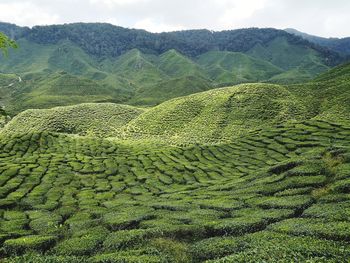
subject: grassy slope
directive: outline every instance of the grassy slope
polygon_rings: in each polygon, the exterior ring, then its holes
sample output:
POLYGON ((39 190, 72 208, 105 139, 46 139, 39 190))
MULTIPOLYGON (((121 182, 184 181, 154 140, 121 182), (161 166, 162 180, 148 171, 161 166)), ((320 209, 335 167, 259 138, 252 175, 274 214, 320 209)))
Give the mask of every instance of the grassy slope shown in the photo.
MULTIPOLYGON (((163 140, 168 143, 174 144, 207 143, 216 143, 224 141, 230 141, 234 138, 251 130, 277 123, 296 120, 307 119, 304 105, 299 103, 295 96, 282 86, 270 84, 242 84, 237 86, 212 90, 170 100, 148 110, 137 116, 119 130, 113 133, 113 122, 106 128, 108 132, 100 131, 106 136, 112 136, 121 139, 163 140)), ((51 125, 45 126, 45 122, 51 122, 55 124, 57 120, 65 120, 72 109, 80 113, 78 120, 90 121, 90 113, 82 111, 80 107, 63 107, 50 110, 30 110, 18 115, 4 129, 9 132, 23 131, 41 131, 46 129, 51 130, 51 125), (44 119, 37 124, 37 119, 44 119)), ((102 103, 95 106, 90 105, 103 114, 105 107, 102 103)), ((60 122, 59 129, 71 131, 71 123, 64 128, 64 122, 60 122)), ((193 80, 188 80, 189 86, 193 80)), ((122 106, 116 105, 117 109, 122 106)), ((91 126, 95 126, 93 121, 91 126)))
POLYGON ((172 143, 191 142, 217 142, 223 140, 232 140, 235 136, 253 129, 287 121, 315 118, 319 119, 349 121, 350 79, 350 64, 345 64, 337 67, 321 75, 313 81, 302 84, 284 86, 265 84, 250 84, 240 85, 229 88, 217 89, 171 100, 156 107, 141 115, 126 126, 125 138, 161 138, 172 143))
POLYGON ((169 50, 161 55, 159 58, 158 67, 165 72, 170 76, 174 78, 177 78, 187 76, 191 76, 206 77, 206 74, 200 66, 190 59, 182 55, 178 52, 174 50, 169 50))
POLYGON ((133 105, 155 105, 159 104, 164 101, 178 97, 187 95, 212 89, 212 84, 206 79, 201 77, 195 76, 184 76, 186 77, 174 78, 156 83, 148 87, 138 89, 137 94, 130 100, 127 102, 133 105))

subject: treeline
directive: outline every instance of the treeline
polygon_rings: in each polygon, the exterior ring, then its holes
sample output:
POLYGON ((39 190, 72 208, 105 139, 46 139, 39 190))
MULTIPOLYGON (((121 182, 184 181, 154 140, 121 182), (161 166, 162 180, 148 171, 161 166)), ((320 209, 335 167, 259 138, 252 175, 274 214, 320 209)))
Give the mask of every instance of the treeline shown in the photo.
POLYGON ((107 57, 116 57, 131 49, 136 48, 143 52, 147 53, 160 54, 170 49, 174 49, 187 56, 194 57, 209 51, 216 50, 238 52, 246 52, 257 44, 265 45, 270 41, 278 37, 284 37, 292 44, 298 45, 315 50, 321 54, 327 64, 332 66, 338 64, 342 61, 342 57, 337 53, 282 30, 267 28, 263 29, 253 28, 214 32, 207 30, 191 30, 163 33, 151 33, 144 30, 128 29, 104 23, 79 23, 59 25, 43 26, 36 26, 31 29, 24 27, 18 27, 12 24, 0 23, 0 31, 5 33, 14 38, 19 38, 23 37, 34 42, 42 44, 54 44, 63 40, 68 40, 73 42, 83 49, 88 54, 102 58, 107 57))

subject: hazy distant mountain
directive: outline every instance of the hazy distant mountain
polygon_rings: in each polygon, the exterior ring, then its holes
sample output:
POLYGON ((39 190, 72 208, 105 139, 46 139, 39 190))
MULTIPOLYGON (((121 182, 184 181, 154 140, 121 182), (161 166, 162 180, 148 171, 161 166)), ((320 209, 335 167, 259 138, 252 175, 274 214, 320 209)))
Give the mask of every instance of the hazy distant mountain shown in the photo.
POLYGON ((289 28, 284 30, 287 32, 298 36, 299 36, 309 41, 319 45, 322 46, 326 47, 334 51, 336 51, 344 55, 350 55, 350 37, 344 38, 325 38, 304 33, 297 30, 295 29, 289 28))

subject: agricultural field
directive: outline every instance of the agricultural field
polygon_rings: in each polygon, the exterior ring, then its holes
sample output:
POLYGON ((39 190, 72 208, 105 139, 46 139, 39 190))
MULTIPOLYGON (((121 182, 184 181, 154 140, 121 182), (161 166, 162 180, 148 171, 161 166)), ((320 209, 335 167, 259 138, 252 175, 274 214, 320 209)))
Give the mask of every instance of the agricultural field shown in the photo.
POLYGON ((335 123, 318 120, 310 120, 279 125, 249 133, 231 143, 215 145, 196 145, 183 147, 119 143, 113 140, 73 136, 49 132, 16 134, 2 134, 0 138, 1 153, 0 158, 0 208, 1 256, 4 262, 240 262, 344 262, 350 258, 350 221, 349 171, 350 165, 350 127, 348 123, 335 123))

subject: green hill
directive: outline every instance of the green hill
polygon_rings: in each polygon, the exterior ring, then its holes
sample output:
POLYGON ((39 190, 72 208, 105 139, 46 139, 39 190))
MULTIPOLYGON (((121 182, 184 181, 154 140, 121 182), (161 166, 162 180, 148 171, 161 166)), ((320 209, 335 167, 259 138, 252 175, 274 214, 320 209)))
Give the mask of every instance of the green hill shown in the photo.
MULTIPOLYGON (((77 101, 91 101, 121 99, 138 104, 154 104, 167 99, 159 105, 145 109, 110 103, 91 103, 45 109, 26 110, 13 118, 0 132, 0 262, 59 262, 63 263, 142 262, 213 262, 347 262, 350 257, 350 172, 350 135, 349 102, 350 64, 341 65, 309 81, 299 84, 280 85, 263 83, 247 84, 213 89, 213 80, 204 76, 211 64, 233 75, 237 74, 237 66, 242 66, 244 72, 254 71, 260 78, 271 77, 260 70, 260 66, 292 78, 294 68, 282 73, 270 63, 244 54, 229 52, 211 52, 190 60, 173 50, 163 55, 147 54, 135 49, 117 58, 107 58, 91 63, 82 56, 80 70, 69 73, 48 68, 40 71, 17 74, 0 74, 0 102, 6 107, 0 111, 0 116, 34 105, 49 107, 59 104, 73 104, 77 101), (155 83, 142 86, 143 75, 147 75, 155 83), (186 65, 186 71, 181 70, 180 64, 186 65)), ((71 55, 57 59, 57 65, 68 65, 71 55)), ((306 76, 311 72, 299 69, 306 76)))
POLYGON ((161 69, 165 72, 171 77, 176 78, 187 76, 193 76, 204 77, 205 75, 202 68, 193 61, 177 52, 176 50, 169 50, 161 55, 159 59, 158 66, 161 69))
POLYGON ((163 103, 153 108, 131 121, 125 128, 124 138, 149 138, 166 141, 173 143, 210 143, 224 141, 231 141, 237 136, 250 130, 270 126, 275 123, 283 123, 287 121, 305 120, 313 118, 331 121, 349 121, 350 79, 350 64, 343 64, 321 75, 312 81, 301 84, 284 86, 267 84, 244 84, 232 87, 212 90, 174 99, 163 103))
MULTIPOLYGON (((133 107, 137 113, 132 115, 128 122, 122 123, 118 120, 117 125, 112 121, 105 122, 106 116, 113 116, 123 109, 122 105, 108 104, 90 104, 41 110, 28 110, 18 115, 5 127, 4 132, 14 133, 19 132, 49 131, 79 134, 96 134, 99 127, 105 127, 100 131, 100 135, 122 139, 133 140, 137 139, 166 142, 172 144, 215 143, 230 141, 239 136, 260 127, 266 127, 279 123, 307 119, 308 113, 305 106, 290 92, 283 86, 268 84, 243 84, 236 86, 211 90, 173 99, 143 112, 133 107), (88 132, 90 126, 94 127, 88 132), (83 124, 83 128, 78 128, 83 124)), ((170 84, 165 85, 170 89, 162 91, 171 97, 186 92, 170 84)), ((211 87, 204 81, 198 78, 199 85, 195 88, 209 89, 211 87)), ((152 90, 147 90, 147 94, 155 96, 162 96, 157 94, 159 86, 152 90)), ((189 86, 194 82, 193 77, 184 79, 189 86)), ((188 88, 191 92, 197 92, 192 88, 188 88)), ((129 105, 123 107, 129 110, 129 105)), ((177 79, 174 84, 178 83, 177 79)))
POLYGON ((293 95, 282 86, 269 84, 242 84, 237 86, 212 90, 170 100, 159 105, 151 109, 133 120, 125 127, 126 137, 135 138, 146 138, 166 140, 172 143, 186 142, 199 143, 226 141, 231 141, 234 137, 253 129, 275 123, 306 118, 304 108, 293 95))
POLYGON ((115 74, 126 79, 131 82, 137 87, 140 87, 152 85, 168 77, 167 75, 157 68, 157 67, 153 62, 151 57, 141 53, 139 50, 134 49, 128 52, 117 58, 117 60, 113 62, 112 68, 106 70, 110 70, 115 74))
POLYGON ((318 118, 332 120, 349 120, 349 113, 350 107, 349 103, 350 97, 350 64, 344 64, 333 69, 323 74, 322 74, 312 81, 302 84, 288 86, 288 90, 292 92, 296 96, 309 108, 308 111, 318 118))
POLYGON ((145 111, 145 110, 125 105, 121 105, 109 103, 104 103, 102 104, 81 104, 73 106, 61 107, 39 110, 27 110, 19 114, 10 121, 2 131, 4 133, 18 133, 22 134, 34 132, 40 132, 44 131, 93 136, 105 136, 117 134, 121 127, 145 111))
POLYGON ((179 78, 174 78, 167 80, 162 81, 148 87, 142 88, 138 90, 136 95, 130 100, 127 102, 133 105, 155 105, 159 104, 164 101, 178 97, 187 95, 212 89, 213 87, 210 81, 201 77, 195 76, 186 76, 179 78))
POLYGON ((112 102, 128 104, 153 106, 175 97, 188 95, 200 91, 242 83, 269 82, 280 84, 300 83, 311 79, 344 60, 340 55, 281 30, 256 28, 217 32, 213 32, 200 30, 155 34, 139 30, 131 30, 104 24, 73 24, 42 27, 26 28, 0 23, 0 30, 10 33, 16 38, 20 48, 11 51, 8 57, 0 57, 0 74, 15 74, 25 80, 20 83, 15 82, 12 90, 6 90, 6 98, 0 98, 0 104, 4 105, 12 116, 26 109, 70 105, 87 102, 112 102), (57 75, 64 71, 70 80, 55 81, 57 75), (61 95, 53 96, 51 90, 63 90, 61 95), (66 97, 69 92, 75 96, 66 97), (91 91, 93 85, 97 90, 91 91), (85 94, 90 94, 85 99, 85 94))
POLYGON ((253 82, 264 81, 269 80, 272 76, 277 75, 283 72, 281 69, 265 61, 253 58, 242 53, 226 52, 212 51, 198 57, 197 62, 205 68, 209 77, 214 81, 214 83, 222 85, 226 83, 230 83, 235 84, 245 82, 253 82))
POLYGON ((0 64, 0 262, 70 263, 143 262, 147 263, 306 262, 349 262, 350 253, 350 64, 340 65, 310 80, 314 76, 335 65, 338 57, 330 51, 282 31, 271 29, 247 29, 217 32, 199 30, 154 34, 139 30, 129 30, 105 24, 76 24, 26 28, 0 23, 0 30, 13 33, 23 48, 0 64), (158 105, 144 108, 106 102, 129 103, 135 105, 158 105), (263 81, 218 88, 223 84, 263 81), (8 114, 17 115, 10 120, 8 114))

